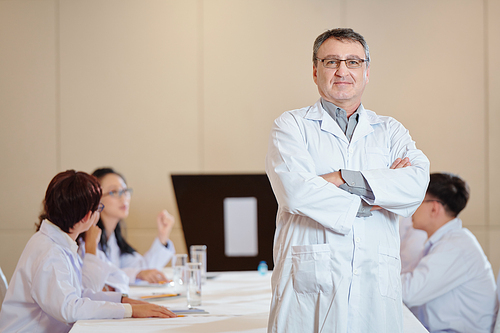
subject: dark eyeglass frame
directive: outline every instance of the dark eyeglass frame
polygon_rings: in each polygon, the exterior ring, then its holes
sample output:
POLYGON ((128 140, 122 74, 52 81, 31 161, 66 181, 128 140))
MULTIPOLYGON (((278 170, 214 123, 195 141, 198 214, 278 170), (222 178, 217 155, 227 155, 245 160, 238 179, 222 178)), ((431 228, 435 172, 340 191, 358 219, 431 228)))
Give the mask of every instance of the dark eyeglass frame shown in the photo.
POLYGON ((96 212, 101 213, 105 207, 103 203, 99 203, 98 207, 96 211, 96 212))
POLYGON ((447 205, 445 203, 439 200, 431 199, 427 200, 423 200, 423 202, 438 202, 442 204, 443 206, 447 205))
POLYGON ((367 59, 356 59, 358 58, 344 59, 326 58, 324 59, 316 58, 316 60, 320 61, 323 65, 326 68, 333 69, 337 69, 341 66, 341 62, 345 62, 346 67, 349 69, 357 69, 361 68, 364 62, 368 63, 370 61, 367 59), (326 61, 330 61, 335 62, 336 65, 330 65, 324 62, 326 61), (359 64, 349 64, 349 61, 359 62, 359 64))

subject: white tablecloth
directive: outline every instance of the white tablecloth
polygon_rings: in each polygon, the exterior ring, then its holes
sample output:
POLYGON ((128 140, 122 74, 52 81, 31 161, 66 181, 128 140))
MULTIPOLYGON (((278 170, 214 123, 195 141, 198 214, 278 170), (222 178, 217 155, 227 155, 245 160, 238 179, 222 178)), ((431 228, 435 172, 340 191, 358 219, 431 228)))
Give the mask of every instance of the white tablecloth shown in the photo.
MULTIPOLYGON (((229 272, 217 273, 216 277, 207 281, 202 288, 202 305, 199 307, 205 310, 210 314, 190 315, 184 317, 165 319, 152 318, 144 319, 98 320, 80 320, 72 328, 71 333, 83 333, 118 332, 122 333, 137 332, 177 332, 182 333, 201 332, 208 333, 231 332, 263 333, 267 332, 267 325, 271 295, 271 289, 270 282, 271 272, 262 277, 257 271, 247 271, 245 272, 229 272)), ((427 332, 407 308, 404 306, 404 324, 405 332, 414 333, 427 332)), ((168 287, 157 288, 145 287, 131 287, 130 297, 135 297, 148 294, 161 292, 168 293, 173 291, 168 287)), ((185 308, 187 304, 185 296, 175 297, 155 302, 174 309, 185 308)))

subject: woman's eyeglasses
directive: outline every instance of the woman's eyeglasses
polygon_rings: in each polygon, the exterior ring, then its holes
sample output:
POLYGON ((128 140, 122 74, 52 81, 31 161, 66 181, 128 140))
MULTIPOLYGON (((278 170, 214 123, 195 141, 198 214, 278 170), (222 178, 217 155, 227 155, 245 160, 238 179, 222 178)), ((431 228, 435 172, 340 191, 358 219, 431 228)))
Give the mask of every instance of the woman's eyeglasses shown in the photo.
POLYGON ((107 196, 108 195, 115 198, 119 198, 123 196, 123 195, 130 196, 133 192, 132 188, 125 188, 125 189, 110 191, 103 194, 103 196, 107 196))

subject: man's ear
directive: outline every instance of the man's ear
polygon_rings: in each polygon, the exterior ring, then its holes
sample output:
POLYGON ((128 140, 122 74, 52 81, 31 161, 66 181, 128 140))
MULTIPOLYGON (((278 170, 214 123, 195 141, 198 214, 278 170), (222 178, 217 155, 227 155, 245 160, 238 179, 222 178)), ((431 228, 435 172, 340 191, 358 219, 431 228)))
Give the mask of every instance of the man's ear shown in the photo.
POLYGON ((316 84, 317 84, 317 68, 315 64, 313 64, 313 79, 316 84))
POLYGON ((90 218, 92 214, 92 213, 90 210, 83 218, 80 222, 86 223, 90 218))
POLYGON ((432 201, 432 206, 431 213, 433 216, 437 216, 444 208, 442 204, 441 203, 436 201, 432 201))
POLYGON ((92 214, 92 213, 90 210, 86 215, 71 228, 70 229, 70 233, 74 233, 75 231, 82 230, 82 229, 87 222, 89 221, 92 214))

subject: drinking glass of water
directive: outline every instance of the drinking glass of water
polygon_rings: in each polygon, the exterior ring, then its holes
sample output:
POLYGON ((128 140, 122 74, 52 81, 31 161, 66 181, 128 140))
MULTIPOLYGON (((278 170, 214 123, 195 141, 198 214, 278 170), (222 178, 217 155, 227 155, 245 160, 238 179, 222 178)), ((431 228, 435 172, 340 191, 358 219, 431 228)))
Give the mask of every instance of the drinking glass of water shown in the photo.
POLYGON ((172 260, 173 272, 173 286, 176 293, 182 294, 182 295, 186 293, 187 275, 187 254, 176 254, 172 260))
POLYGON ((187 264, 188 279, 187 286, 187 304, 188 308, 196 307, 201 305, 201 289, 202 285, 201 272, 201 263, 196 262, 196 263, 191 262, 187 264))
POLYGON ((205 245, 191 245, 190 248, 190 261, 192 262, 196 262, 201 263, 201 275, 202 283, 203 285, 206 281, 207 265, 207 246, 205 245))

